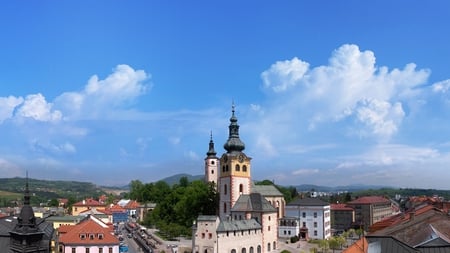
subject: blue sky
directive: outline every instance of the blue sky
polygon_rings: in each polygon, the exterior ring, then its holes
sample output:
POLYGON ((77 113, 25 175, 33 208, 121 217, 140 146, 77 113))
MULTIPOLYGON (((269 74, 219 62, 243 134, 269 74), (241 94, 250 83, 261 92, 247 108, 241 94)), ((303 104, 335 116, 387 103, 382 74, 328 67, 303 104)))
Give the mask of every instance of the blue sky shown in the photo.
POLYGON ((449 2, 442 1, 201 1, 6 1, 0 8, 1 35, 0 48, 0 174, 4 177, 25 176, 27 169, 31 178, 88 181, 103 185, 124 185, 135 179, 152 182, 177 173, 202 174, 211 130, 219 155, 224 152, 223 145, 227 139, 231 105, 234 100, 246 154, 252 157, 252 175, 255 180, 270 179, 281 185, 315 184, 334 186, 360 183, 392 186, 449 189, 450 169, 450 89, 449 2))

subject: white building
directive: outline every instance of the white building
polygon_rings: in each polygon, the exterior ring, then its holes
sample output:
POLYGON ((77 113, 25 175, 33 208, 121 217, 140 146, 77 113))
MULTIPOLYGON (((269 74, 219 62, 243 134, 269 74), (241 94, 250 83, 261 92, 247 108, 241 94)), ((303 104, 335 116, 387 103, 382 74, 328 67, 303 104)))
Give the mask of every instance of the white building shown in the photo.
POLYGON ((300 198, 291 202, 286 205, 286 216, 291 217, 295 217, 299 222, 299 233, 301 238, 310 239, 327 239, 331 237, 331 227, 330 208, 330 204, 319 199, 315 198, 300 198))
POLYGON ((227 152, 222 155, 220 159, 217 158, 212 137, 209 144, 209 148, 205 162, 205 178, 207 182, 215 182, 220 197, 219 204, 219 216, 199 216, 193 228, 193 236, 192 247, 194 253, 266 253, 277 249, 278 231, 278 216, 283 213, 285 204, 283 196, 274 186, 258 187, 252 190, 253 184, 251 178, 251 158, 244 153, 245 146, 239 137, 239 128, 233 107, 229 128, 229 137, 224 147, 227 152), (265 193, 270 200, 266 199, 265 193))

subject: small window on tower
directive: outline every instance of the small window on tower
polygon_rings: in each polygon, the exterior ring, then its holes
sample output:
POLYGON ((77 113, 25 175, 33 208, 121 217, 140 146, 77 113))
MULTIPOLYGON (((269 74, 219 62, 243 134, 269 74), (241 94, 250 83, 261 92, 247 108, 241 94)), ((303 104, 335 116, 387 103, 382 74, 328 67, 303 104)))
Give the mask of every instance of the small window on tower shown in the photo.
POLYGON ((214 165, 215 163, 215 161, 213 159, 211 162, 211 165, 214 165))
POLYGON ((235 169, 236 171, 240 171, 240 167, 239 164, 236 164, 235 169))
POLYGON ((214 174, 214 170, 211 170, 211 174, 214 174))
POLYGON ((243 169, 242 167, 243 172, 247 172, 247 166, 245 165, 243 165, 243 169))

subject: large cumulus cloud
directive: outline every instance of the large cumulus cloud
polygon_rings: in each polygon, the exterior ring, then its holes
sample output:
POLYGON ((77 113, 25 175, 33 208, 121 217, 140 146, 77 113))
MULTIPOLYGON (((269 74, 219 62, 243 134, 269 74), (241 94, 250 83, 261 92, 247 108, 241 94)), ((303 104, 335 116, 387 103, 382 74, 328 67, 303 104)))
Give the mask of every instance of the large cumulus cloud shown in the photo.
POLYGON ((364 129, 360 129, 364 135, 371 135, 381 139, 388 139, 397 132, 399 126, 405 116, 405 104, 416 93, 414 89, 427 81, 430 71, 425 69, 416 69, 416 65, 412 63, 408 64, 402 69, 394 69, 390 70, 386 67, 376 65, 376 58, 372 51, 361 51, 358 46, 346 44, 335 50, 329 60, 329 64, 310 68, 310 64, 295 57, 291 60, 276 62, 267 70, 262 73, 263 87, 274 97, 282 97, 275 106, 280 108, 308 123, 309 130, 313 130, 319 124, 341 121, 350 117, 364 129))

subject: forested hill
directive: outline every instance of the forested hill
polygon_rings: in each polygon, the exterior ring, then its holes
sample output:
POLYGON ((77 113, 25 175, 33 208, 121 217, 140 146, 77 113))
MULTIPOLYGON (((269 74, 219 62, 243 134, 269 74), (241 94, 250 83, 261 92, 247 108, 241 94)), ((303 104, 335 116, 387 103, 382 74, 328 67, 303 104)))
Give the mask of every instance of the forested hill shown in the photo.
MULTIPOLYGON (((87 182, 67 181, 56 181, 33 179, 29 178, 28 180, 30 192, 34 195, 43 198, 51 199, 56 198, 67 198, 71 197, 78 199, 88 197, 97 197, 106 193, 100 188, 92 183, 87 182)), ((26 182, 26 178, 14 177, 16 178, 0 178, 0 191, 4 191, 18 193, 23 193, 25 189, 26 182)))

